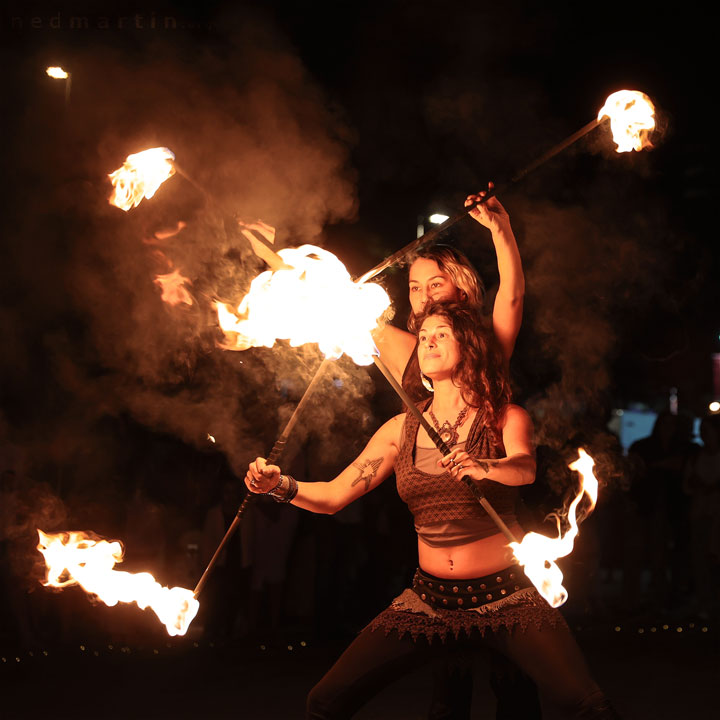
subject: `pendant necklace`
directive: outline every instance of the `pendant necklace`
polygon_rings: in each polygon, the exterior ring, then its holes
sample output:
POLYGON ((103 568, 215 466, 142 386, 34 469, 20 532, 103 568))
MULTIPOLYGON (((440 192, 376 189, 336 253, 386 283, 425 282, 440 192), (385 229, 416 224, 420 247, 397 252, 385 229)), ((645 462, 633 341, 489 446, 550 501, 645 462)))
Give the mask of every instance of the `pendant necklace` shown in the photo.
POLYGON ((458 428, 463 422, 469 410, 469 406, 467 405, 460 411, 455 422, 452 427, 447 419, 441 426, 433 412, 431 406, 428 410, 431 419, 440 438, 450 447, 456 446, 459 437, 458 428))

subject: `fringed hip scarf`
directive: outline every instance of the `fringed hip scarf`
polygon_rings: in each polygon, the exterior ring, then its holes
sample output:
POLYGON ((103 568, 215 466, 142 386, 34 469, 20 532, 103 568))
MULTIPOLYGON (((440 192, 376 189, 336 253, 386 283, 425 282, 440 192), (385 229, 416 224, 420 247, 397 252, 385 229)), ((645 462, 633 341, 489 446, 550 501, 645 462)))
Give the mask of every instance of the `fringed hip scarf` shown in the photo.
POLYGON ((565 623, 561 614, 550 606, 539 594, 518 565, 514 565, 484 577, 469 579, 451 579, 437 578, 418 569, 413 579, 412 588, 407 589, 367 626, 371 631, 382 630, 386 635, 395 630, 400 637, 409 633, 414 641, 422 634, 430 641, 436 636, 445 641, 450 634, 459 639, 461 632, 469 636, 474 630, 483 635, 488 631, 524 629, 533 624, 539 628, 545 625, 554 626, 565 623))

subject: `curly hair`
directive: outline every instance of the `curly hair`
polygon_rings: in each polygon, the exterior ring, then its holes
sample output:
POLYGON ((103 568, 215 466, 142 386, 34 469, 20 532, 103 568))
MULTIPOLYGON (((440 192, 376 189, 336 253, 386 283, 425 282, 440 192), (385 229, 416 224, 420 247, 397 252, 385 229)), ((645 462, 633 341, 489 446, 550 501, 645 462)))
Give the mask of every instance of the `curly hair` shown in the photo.
POLYGON ((453 383, 461 389, 463 400, 471 406, 478 408, 483 423, 489 428, 494 440, 499 442, 500 436, 498 429, 500 411, 511 400, 512 394, 505 362, 501 351, 491 327, 477 315, 473 309, 463 304, 443 302, 433 302, 426 306, 422 314, 413 318, 411 330, 417 335, 425 319, 431 316, 441 316, 447 320, 460 347, 460 359, 451 376, 453 383))
MULTIPOLYGON (((464 253, 454 247, 438 243, 415 252, 408 259, 408 264, 412 265, 416 260, 422 258, 432 260, 436 262, 440 270, 448 274, 453 283, 459 292, 460 302, 466 303, 478 312, 482 307, 484 303, 485 288, 481 278, 464 253)), ((408 322, 409 328, 414 319, 414 313, 411 312, 408 322)))

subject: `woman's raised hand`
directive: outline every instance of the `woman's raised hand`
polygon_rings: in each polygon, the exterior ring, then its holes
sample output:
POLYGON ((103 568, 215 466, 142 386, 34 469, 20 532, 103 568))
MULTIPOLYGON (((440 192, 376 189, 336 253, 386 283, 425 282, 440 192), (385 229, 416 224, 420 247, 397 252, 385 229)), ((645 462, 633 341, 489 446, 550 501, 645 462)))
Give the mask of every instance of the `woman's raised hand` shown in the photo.
MULTIPOLYGON (((470 211, 470 215, 478 222, 492 231, 500 230, 509 224, 509 216, 507 212, 500 202, 495 196, 491 196, 488 200, 470 211)), ((487 195, 488 191, 482 191, 477 194, 472 194, 468 196, 465 202, 466 207, 478 202, 487 195)), ((488 188, 490 192, 494 189, 494 183, 489 183, 488 188)))
POLYGON ((280 481, 281 469, 275 465, 268 465, 265 458, 259 457, 250 464, 245 479, 246 486, 250 492, 258 494, 266 494, 278 486, 280 481))

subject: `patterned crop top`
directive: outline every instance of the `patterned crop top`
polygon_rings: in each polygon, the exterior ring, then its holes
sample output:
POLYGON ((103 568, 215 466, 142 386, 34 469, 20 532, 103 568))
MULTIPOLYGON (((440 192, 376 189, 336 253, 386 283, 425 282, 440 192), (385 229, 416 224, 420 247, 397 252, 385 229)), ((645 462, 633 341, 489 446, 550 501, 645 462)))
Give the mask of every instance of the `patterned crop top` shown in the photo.
MULTIPOLYGON (((475 498, 465 484, 452 478, 448 472, 437 474, 422 471, 415 465, 415 454, 419 422, 411 413, 406 413, 401 444, 395 466, 398 493, 413 514, 416 530, 421 540, 433 547, 464 544, 496 534, 498 530, 495 524, 475 498)), ((486 480, 481 487, 488 500, 507 525, 516 523, 515 508, 518 492, 517 488, 486 480)), ((465 450, 473 457, 485 459, 505 457, 503 446, 492 446, 486 428, 480 424, 480 417, 476 414, 465 444, 465 450)), ((429 404, 427 400, 417 404, 424 411, 429 404)), ((422 455, 428 450, 420 448, 422 455)))

